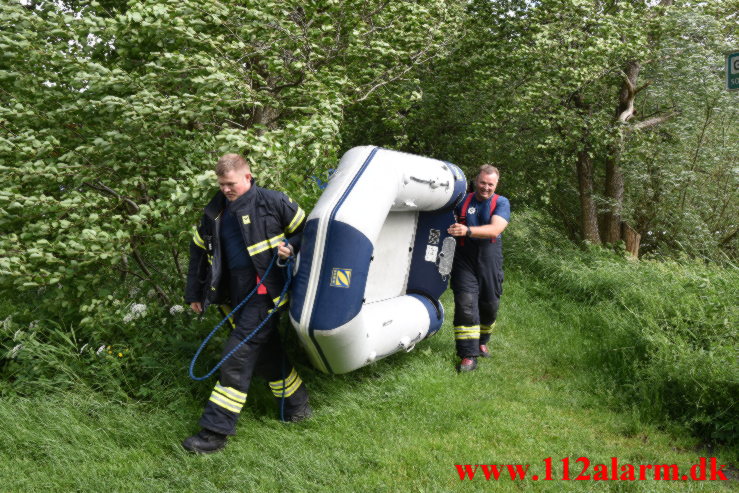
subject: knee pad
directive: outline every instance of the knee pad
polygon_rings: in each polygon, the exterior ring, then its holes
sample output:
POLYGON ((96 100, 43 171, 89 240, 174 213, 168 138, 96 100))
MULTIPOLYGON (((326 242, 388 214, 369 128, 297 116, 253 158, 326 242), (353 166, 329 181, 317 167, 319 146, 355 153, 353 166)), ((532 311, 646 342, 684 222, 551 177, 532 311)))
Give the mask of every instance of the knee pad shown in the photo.
POLYGON ((464 292, 455 293, 455 321, 455 325, 467 325, 480 323, 477 319, 480 316, 476 313, 477 309, 477 294, 464 292))

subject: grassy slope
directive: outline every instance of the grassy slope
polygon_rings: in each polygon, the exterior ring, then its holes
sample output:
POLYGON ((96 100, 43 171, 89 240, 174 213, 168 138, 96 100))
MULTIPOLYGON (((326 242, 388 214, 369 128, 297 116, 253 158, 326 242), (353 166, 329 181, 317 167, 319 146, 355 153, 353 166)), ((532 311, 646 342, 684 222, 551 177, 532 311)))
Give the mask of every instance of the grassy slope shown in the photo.
MULTIPOLYGON (((493 338, 494 358, 481 361, 479 371, 459 376, 454 371, 453 342, 448 320, 441 333, 407 355, 398 355, 347 376, 325 376, 303 367, 301 372, 310 389, 315 415, 309 422, 285 425, 274 420, 274 408, 260 381, 250 394, 251 406, 242 418, 238 435, 224 452, 213 456, 191 456, 182 451, 178 442, 196 429, 194 424, 206 395, 172 395, 171 401, 154 404, 117 403, 81 393, 0 402, 0 491, 448 491, 532 490, 537 491, 718 491, 736 489, 738 481, 718 482, 593 481, 484 481, 481 477, 460 482, 455 463, 531 464, 531 473, 543 474, 543 458, 552 457, 557 479, 562 457, 571 456, 571 477, 580 471, 573 459, 585 455, 594 465, 618 457, 620 463, 677 463, 682 473, 702 455, 718 455, 721 464, 731 463, 736 451, 700 451, 694 440, 674 430, 659 430, 639 422, 637 416, 612 409, 598 380, 557 355, 559 346, 580 344, 577 335, 587 310, 574 302, 543 296, 544 289, 531 289, 535 282, 514 271, 508 273, 498 332, 493 338)), ((445 305, 453 306, 447 292, 445 305)))

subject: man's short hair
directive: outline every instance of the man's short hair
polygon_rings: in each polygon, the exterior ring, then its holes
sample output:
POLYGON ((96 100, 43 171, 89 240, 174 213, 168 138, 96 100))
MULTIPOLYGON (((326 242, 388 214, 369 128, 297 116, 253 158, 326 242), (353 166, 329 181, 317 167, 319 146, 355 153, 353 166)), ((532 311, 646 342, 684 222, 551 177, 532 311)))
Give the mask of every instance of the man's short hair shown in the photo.
POLYGON ((496 167, 489 164, 485 164, 480 167, 479 171, 478 176, 481 174, 496 174, 500 179, 500 173, 498 169, 496 167))
POLYGON ((215 170, 217 176, 223 176, 227 173, 235 170, 239 170, 246 168, 246 172, 251 172, 249 164, 241 155, 233 153, 223 155, 218 161, 215 170))

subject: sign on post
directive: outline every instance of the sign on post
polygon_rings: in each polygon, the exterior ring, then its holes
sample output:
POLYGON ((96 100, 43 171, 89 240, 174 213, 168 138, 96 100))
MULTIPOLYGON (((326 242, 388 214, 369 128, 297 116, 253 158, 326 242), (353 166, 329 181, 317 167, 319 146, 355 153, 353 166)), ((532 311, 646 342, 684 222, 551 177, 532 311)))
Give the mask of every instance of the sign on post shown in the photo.
POLYGON ((726 58, 726 81, 728 90, 739 90, 739 51, 735 51, 727 53, 726 58))

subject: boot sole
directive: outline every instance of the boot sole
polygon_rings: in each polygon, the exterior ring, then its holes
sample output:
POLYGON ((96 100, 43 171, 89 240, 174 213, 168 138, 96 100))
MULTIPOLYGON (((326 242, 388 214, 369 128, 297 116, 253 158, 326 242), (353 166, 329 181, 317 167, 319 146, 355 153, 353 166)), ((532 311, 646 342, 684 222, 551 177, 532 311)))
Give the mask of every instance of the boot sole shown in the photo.
POLYGON ((189 446, 184 443, 182 445, 185 450, 191 453, 200 454, 207 454, 217 452, 225 448, 226 444, 227 443, 223 443, 223 444, 216 448, 207 450, 196 447, 189 446))

